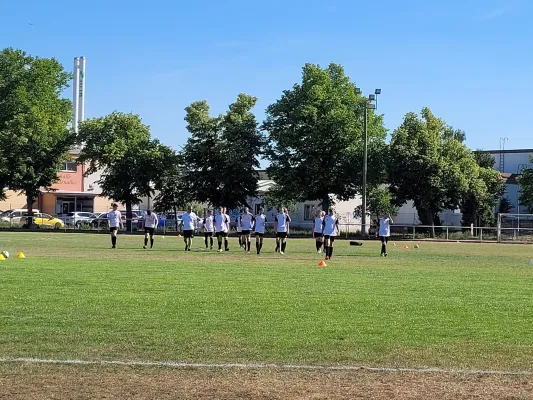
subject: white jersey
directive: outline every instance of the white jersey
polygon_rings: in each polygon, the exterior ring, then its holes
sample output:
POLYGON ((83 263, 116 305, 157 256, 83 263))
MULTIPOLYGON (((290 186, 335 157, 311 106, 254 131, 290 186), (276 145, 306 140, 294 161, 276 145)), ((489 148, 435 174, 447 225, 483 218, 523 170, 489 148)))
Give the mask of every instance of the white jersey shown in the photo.
POLYGON ((390 224, 393 223, 392 219, 390 218, 381 218, 379 222, 379 236, 384 237, 390 237, 390 224))
POLYGON ((222 214, 216 214, 214 218, 215 231, 218 232, 227 232, 227 220, 226 215, 222 214))
POLYGON ((322 233, 322 227, 324 218, 322 217, 316 217, 314 221, 314 232, 317 233, 322 233))
POLYGON ((324 219, 323 224, 324 229, 323 231, 325 236, 336 236, 337 234, 338 223, 338 219, 334 216, 327 215, 324 219))
POLYGON ((158 224, 158 219, 155 213, 151 213, 150 215, 146 214, 144 222, 144 226, 147 228, 156 228, 158 224))
POLYGON ((190 212, 185 212, 182 217, 183 229, 186 230, 194 230, 196 226, 196 222, 198 218, 194 212, 188 213, 190 212))
POLYGON ((121 212, 117 210, 118 211, 110 211, 107 215, 107 219, 108 217, 110 227, 119 227, 121 223, 121 219, 122 217, 121 212))
POLYGON ((214 218, 213 216, 209 216, 205 218, 203 222, 204 226, 204 231, 207 232, 214 232, 214 218))
POLYGON ((263 214, 255 216, 255 232, 264 234, 267 220, 265 215, 263 214))
POLYGON ((242 230, 247 231, 251 231, 253 227, 254 223, 254 216, 250 213, 243 213, 240 218, 241 226, 242 230))
POLYGON ((280 213, 275 217, 275 221, 277 229, 277 232, 287 232, 288 230, 288 224, 291 220, 289 215, 288 214, 280 213))

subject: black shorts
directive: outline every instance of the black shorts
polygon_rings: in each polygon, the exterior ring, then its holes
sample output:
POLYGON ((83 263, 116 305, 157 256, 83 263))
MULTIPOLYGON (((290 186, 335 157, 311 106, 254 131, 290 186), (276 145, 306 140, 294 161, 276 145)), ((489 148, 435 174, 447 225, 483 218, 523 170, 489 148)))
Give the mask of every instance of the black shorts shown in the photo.
POLYGON ((264 233, 260 232, 255 232, 255 237, 264 237, 264 233))
POLYGON ((155 228, 151 227, 145 227, 144 230, 145 228, 145 232, 151 235, 154 235, 155 231, 155 228))
POLYGON ((195 231, 191 230, 184 230, 183 233, 184 238, 192 238, 193 236, 193 232, 195 231))
POLYGON ((213 236, 213 232, 204 232, 204 237, 211 237, 213 236))
POLYGON ((286 238, 287 236, 287 232, 277 232, 276 235, 277 238, 286 238))
POLYGON ((222 237, 224 238, 228 236, 228 233, 226 232, 216 232, 216 237, 219 238, 217 237, 222 237))
POLYGON ((324 235, 325 240, 329 240, 331 244, 332 243, 335 241, 335 236, 328 235, 324 235))
POLYGON ((322 233, 318 232, 314 232, 314 233, 313 237, 316 238, 322 238, 324 235, 322 233))
POLYGON ((241 235, 247 236, 250 235, 250 230, 242 230, 241 235))
POLYGON ((114 231, 118 231, 118 227, 110 227, 110 233, 113 233, 114 231))
POLYGON ((389 239, 389 237, 384 236, 380 236, 380 239, 382 243, 388 243, 389 239))

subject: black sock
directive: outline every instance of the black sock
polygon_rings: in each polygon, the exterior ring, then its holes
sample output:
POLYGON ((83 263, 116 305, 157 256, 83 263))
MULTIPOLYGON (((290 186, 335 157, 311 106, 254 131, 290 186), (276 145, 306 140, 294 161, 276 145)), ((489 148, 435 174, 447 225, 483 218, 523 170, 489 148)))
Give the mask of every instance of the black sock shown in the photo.
POLYGON ((240 236, 238 240, 239 240, 239 246, 242 246, 242 240, 240 236))
POLYGON ((153 248, 154 242, 154 238, 150 238, 150 247, 153 248))
POLYGON ((316 247, 317 251, 320 250, 322 244, 320 243, 322 242, 316 241, 316 247))
POLYGON ((386 254, 386 244, 384 243, 382 243, 381 252, 381 254, 386 254))
POLYGON ((112 236, 112 245, 115 246, 116 246, 117 238, 114 236, 112 236))
POLYGON ((333 246, 330 246, 329 251, 329 256, 331 259, 333 252, 333 246))
POLYGON ((222 240, 218 241, 218 249, 221 250, 222 248, 222 241, 220 241, 222 240))
POLYGON ((256 241, 256 250, 259 255, 260 250, 260 246, 259 242, 256 241))
POLYGON ((213 237, 210 237, 210 246, 212 249, 213 245, 213 237))
POLYGON ((208 238, 206 235, 204 239, 205 245, 205 247, 208 248, 208 238))
POLYGON ((228 240, 226 239, 224 241, 226 251, 228 248, 228 240))
POLYGON ((284 252, 285 252, 286 246, 286 242, 283 242, 281 245, 281 251, 284 252))
POLYGON ((263 241, 261 240, 259 245, 259 249, 261 250, 263 245, 263 241))
POLYGON ((144 246, 147 246, 148 242, 148 238, 145 238, 144 241, 144 246))

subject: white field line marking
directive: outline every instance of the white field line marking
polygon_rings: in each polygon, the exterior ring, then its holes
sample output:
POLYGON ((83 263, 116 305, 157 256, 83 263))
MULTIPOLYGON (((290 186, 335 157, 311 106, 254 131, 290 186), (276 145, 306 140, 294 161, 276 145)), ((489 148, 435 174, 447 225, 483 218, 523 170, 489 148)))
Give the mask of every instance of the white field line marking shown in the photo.
POLYGON ((227 369, 231 368, 254 369, 283 369, 306 370, 342 371, 355 370, 375 372, 398 373, 430 373, 453 374, 482 375, 529 375, 533 376, 533 371, 528 370, 520 371, 490 370, 477 370, 447 369, 426 367, 420 368, 406 368, 376 367, 341 365, 316 365, 282 364, 244 363, 202 363, 139 361, 109 360, 92 361, 90 360, 67 360, 5 357, 0 357, 0 362, 5 363, 22 363, 45 364, 74 365, 110 365, 133 366, 161 367, 180 368, 212 368, 227 369))

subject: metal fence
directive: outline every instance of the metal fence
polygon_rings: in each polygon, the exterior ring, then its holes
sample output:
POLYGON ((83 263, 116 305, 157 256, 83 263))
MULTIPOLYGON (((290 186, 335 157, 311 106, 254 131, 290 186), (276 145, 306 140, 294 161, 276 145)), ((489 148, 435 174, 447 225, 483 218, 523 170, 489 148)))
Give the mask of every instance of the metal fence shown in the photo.
MULTIPOLYGON (((533 224, 510 224, 506 223, 496 227, 484 227, 436 226, 400 224, 391 225, 391 240, 414 240, 433 239, 451 241, 533 242, 533 224)), ((59 232, 71 232, 104 233, 110 232, 107 221, 96 220, 90 221, 78 221, 74 224, 66 224, 61 219, 53 217, 45 220, 41 219, 35 219, 35 229, 43 231, 47 230, 59 232)), ((371 223, 366 234, 361 234, 362 228, 361 223, 340 223, 339 237, 349 239, 371 239, 377 237, 377 227, 371 223)), ((293 222, 290 227, 290 237, 313 237, 313 222, 293 222)), ((158 234, 169 235, 180 233, 179 221, 173 220, 161 220, 156 230, 158 234)), ((20 218, 0 219, 0 229, 27 231, 24 227, 25 217, 20 218)), ((144 233, 142 220, 133 219, 129 221, 123 220, 123 227, 122 232, 131 234, 144 233)), ((273 223, 267 223, 265 236, 274 236, 273 223)), ((232 227, 230 234, 237 235, 236 228, 232 227)), ((203 234, 203 227, 199 226, 198 234, 203 234)))

